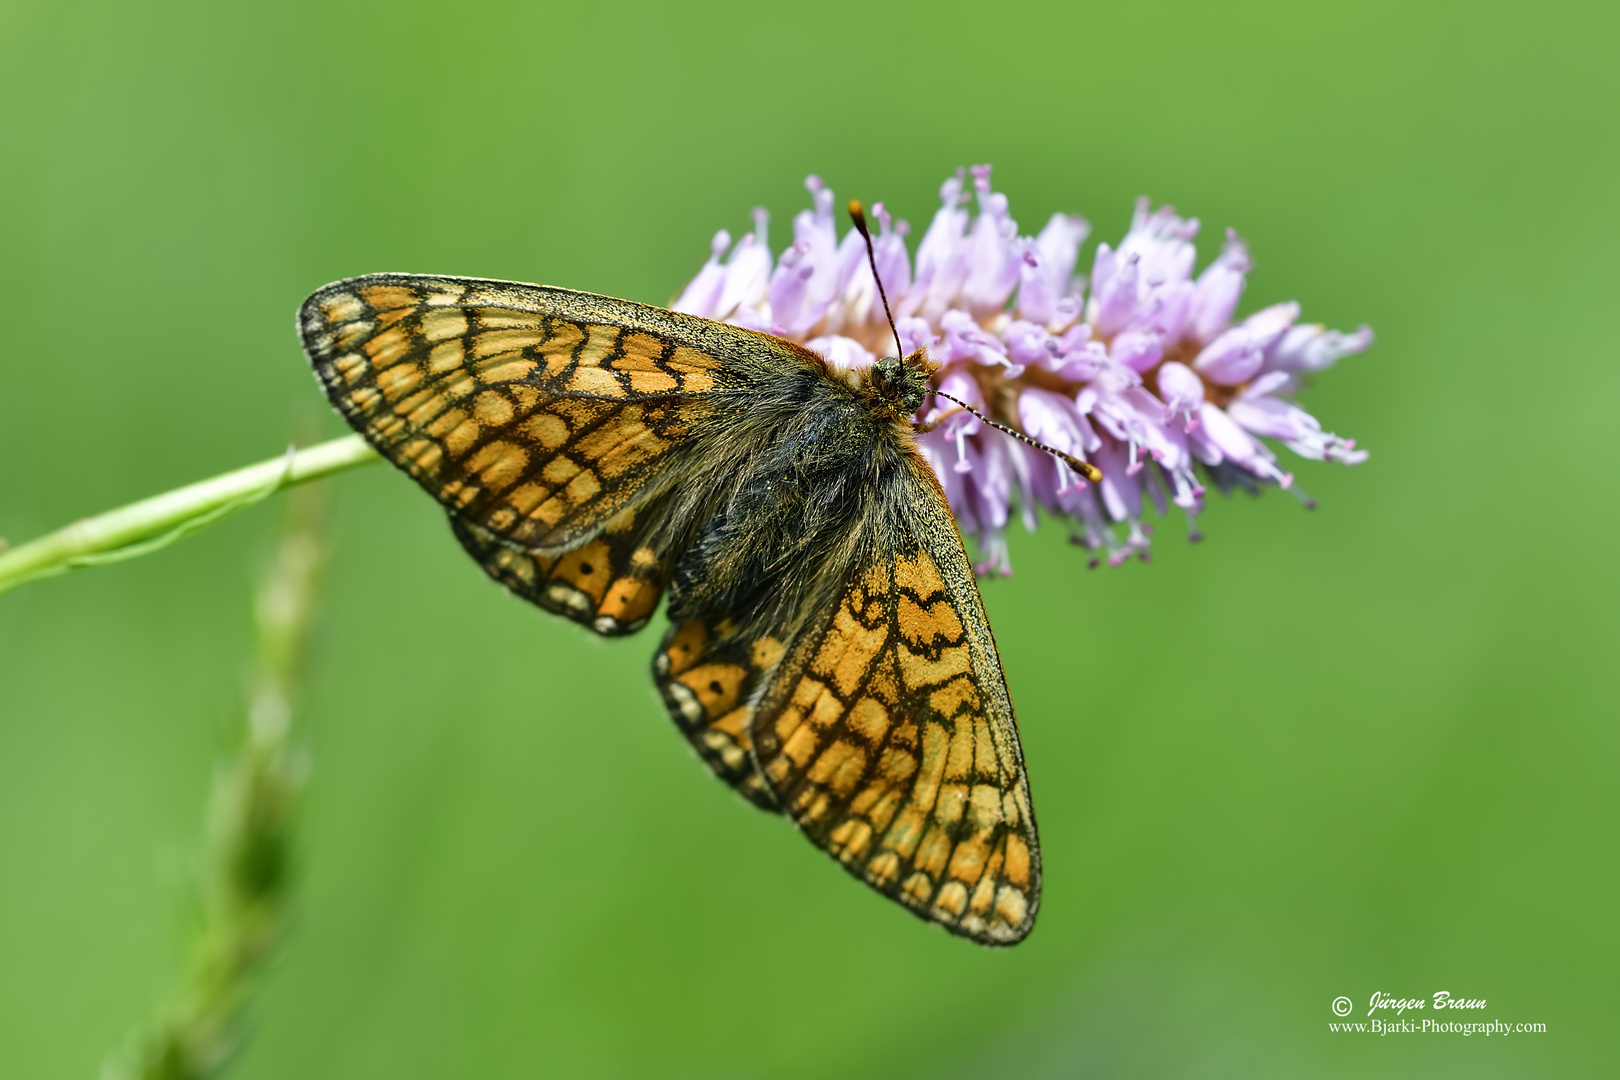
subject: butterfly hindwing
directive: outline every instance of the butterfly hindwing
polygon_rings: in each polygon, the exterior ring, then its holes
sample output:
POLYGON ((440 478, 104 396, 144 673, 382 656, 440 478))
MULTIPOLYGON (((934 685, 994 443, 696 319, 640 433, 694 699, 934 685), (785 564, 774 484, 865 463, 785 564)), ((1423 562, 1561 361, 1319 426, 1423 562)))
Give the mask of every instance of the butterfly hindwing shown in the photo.
POLYGON ((999 660, 968 560, 939 486, 919 458, 896 483, 908 488, 896 501, 906 508, 887 542, 869 553, 829 610, 794 642, 753 716, 753 753, 775 798, 808 836, 871 886, 948 930, 988 944, 1014 944, 1032 928, 1041 890, 1039 849, 1023 755, 999 660))
POLYGON ((656 607, 668 577, 668 562, 642 543, 632 508, 607 521, 598 536, 562 554, 547 555, 510 545, 490 531, 452 512, 449 516, 454 534, 487 574, 520 597, 587 626, 606 637, 632 633, 644 626, 656 607))
POLYGON ((305 348, 328 396, 354 428, 452 511, 521 548, 561 551, 588 538, 646 494, 651 484, 681 478, 682 453, 705 429, 716 394, 747 386, 746 364, 728 365, 682 330, 699 321, 624 301, 538 286, 418 275, 373 275, 327 285, 307 299, 299 315, 305 348))
POLYGON ((774 673, 785 651, 778 637, 765 633, 744 634, 724 619, 714 620, 699 616, 671 626, 654 657, 653 676, 672 719, 715 774, 760 808, 779 813, 780 808, 755 766, 750 733, 754 699, 763 682, 774 673))

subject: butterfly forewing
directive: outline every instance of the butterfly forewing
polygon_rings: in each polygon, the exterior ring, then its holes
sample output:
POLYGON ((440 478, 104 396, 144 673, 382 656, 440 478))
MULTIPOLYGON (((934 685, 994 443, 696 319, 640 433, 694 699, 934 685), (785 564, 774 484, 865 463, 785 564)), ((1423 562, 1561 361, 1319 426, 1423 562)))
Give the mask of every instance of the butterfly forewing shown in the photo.
POLYGON ((740 367, 728 371, 716 356, 670 333, 680 319, 639 305, 539 286, 410 275, 374 275, 329 285, 306 300, 300 316, 305 347, 331 401, 375 447, 459 516, 523 548, 562 551, 590 536, 678 470, 678 452, 704 428, 716 392, 746 385, 740 367))
POLYGON ((1030 931, 1039 902, 1040 872, 1038 842, 1022 752, 1000 663, 965 552, 937 484, 919 461, 904 482, 907 522, 854 573, 833 607, 794 645, 752 718, 754 751, 769 788, 807 835, 868 884, 950 931, 990 944, 1014 944, 1030 931))

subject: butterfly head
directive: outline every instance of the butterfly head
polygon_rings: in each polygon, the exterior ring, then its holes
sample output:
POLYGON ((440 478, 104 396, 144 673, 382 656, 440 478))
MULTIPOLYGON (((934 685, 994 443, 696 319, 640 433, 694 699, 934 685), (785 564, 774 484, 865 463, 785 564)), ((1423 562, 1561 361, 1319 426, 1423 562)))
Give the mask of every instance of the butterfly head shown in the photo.
POLYGON ((936 367, 924 350, 919 349, 904 357, 883 357, 869 368, 869 388, 882 406, 899 418, 910 418, 920 409, 929 392, 929 379, 936 367))

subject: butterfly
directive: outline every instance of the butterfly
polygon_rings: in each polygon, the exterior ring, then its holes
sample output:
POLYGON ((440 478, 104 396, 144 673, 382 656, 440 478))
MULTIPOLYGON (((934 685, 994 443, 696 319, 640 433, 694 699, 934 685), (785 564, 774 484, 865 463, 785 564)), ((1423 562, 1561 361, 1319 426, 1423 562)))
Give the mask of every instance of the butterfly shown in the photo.
POLYGON ((455 536, 487 573, 516 595, 609 637, 636 632, 666 594, 669 628, 653 658, 653 677, 672 718, 710 770, 761 809, 786 814, 809 839, 872 888, 951 932, 992 946, 1016 943, 1030 932, 1039 906, 1042 865, 1024 758, 998 653, 960 534, 938 480, 914 444, 914 420, 935 367, 922 350, 846 372, 790 340, 624 300, 546 286, 454 277, 378 273, 332 283, 311 294, 298 313, 304 349, 328 398, 350 425, 445 507, 455 536))

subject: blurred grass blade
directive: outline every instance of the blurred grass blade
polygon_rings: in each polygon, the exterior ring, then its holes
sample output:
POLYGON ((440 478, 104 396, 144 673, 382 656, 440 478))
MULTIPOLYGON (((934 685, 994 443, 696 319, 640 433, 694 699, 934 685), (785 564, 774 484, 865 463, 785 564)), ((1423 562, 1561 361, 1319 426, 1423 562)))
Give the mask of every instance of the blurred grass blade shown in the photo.
POLYGON ((305 759, 292 738, 292 692, 312 611, 321 560, 314 492, 305 492, 289 501, 287 527, 257 594, 255 608, 257 654, 248 710, 233 757, 216 772, 209 811, 209 842, 199 881, 202 915, 185 984, 155 1022, 137 1031, 103 1068, 102 1080, 194 1080, 217 1075, 233 1059, 242 1042, 245 1009, 255 980, 286 933, 290 908, 294 814, 307 772, 305 759))

